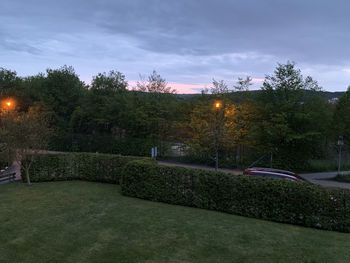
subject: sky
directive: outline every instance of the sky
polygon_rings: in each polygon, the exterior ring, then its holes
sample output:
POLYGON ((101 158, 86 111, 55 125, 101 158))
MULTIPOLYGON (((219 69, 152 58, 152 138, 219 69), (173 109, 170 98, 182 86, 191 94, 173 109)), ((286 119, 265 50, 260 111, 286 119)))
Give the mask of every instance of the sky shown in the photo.
POLYGON ((175 0, 24 0, 0 0, 0 67, 15 70, 21 76, 34 75, 49 68, 54 69, 64 65, 73 66, 82 80, 89 83, 95 74, 112 70, 120 71, 125 75, 131 86, 139 80, 141 76, 148 76, 154 69, 173 87, 180 93, 198 93, 203 87, 209 87, 213 79, 226 81, 230 88, 239 77, 251 76, 254 82, 253 89, 258 89, 262 84, 265 75, 272 74, 278 63, 295 62, 304 76, 311 75, 326 91, 345 91, 350 84, 350 15, 350 1, 346 0, 175 0))

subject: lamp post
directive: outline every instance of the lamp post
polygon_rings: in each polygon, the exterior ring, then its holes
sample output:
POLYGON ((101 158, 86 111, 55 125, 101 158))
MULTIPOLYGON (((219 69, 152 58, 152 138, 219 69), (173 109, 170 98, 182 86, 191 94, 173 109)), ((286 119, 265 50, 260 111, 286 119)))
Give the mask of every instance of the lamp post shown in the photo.
POLYGON ((215 169, 217 172, 218 168, 218 158, 219 138, 218 138, 220 131, 219 114, 222 106, 221 102, 215 102, 215 126, 213 134, 214 136, 215 157, 215 169))
MULTIPOLYGON (((4 106, 5 110, 6 108, 7 114, 8 119, 9 117, 11 108, 13 108, 14 104, 12 100, 9 99, 3 102, 4 106)), ((9 168, 10 164, 10 149, 8 145, 7 144, 8 152, 8 157, 7 155, 8 159, 7 165, 9 168)))

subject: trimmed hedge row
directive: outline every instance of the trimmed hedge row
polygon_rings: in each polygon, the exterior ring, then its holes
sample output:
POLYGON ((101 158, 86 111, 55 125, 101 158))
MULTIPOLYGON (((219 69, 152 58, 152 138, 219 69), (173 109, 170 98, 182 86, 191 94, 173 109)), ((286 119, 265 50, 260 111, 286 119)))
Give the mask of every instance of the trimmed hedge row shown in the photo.
POLYGON ((346 189, 329 189, 306 183, 299 183, 266 178, 256 178, 244 175, 238 176, 215 172, 177 167, 167 167, 144 161, 132 161, 125 166, 121 182, 122 192, 125 195, 144 199, 213 210, 250 217, 300 225, 310 227, 346 232, 350 232, 350 191, 346 189))
MULTIPOLYGON (((136 160, 151 160, 148 158, 105 154, 93 153, 59 153, 55 154, 36 154, 32 165, 29 171, 31 182, 56 181, 73 180, 83 180, 99 182, 119 184, 119 182, 123 168, 128 162, 136 160)), ((25 182, 25 171, 21 171, 23 181, 25 182)))

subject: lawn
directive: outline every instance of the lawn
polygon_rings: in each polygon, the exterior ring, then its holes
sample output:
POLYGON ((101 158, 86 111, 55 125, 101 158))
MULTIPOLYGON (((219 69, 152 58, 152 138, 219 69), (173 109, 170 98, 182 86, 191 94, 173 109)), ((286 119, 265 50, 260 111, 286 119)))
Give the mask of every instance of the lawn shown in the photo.
POLYGON ((121 196, 119 186, 107 184, 83 182, 56 182, 54 183, 40 183, 29 187, 20 183, 0 185, 0 262, 148 262, 252 262, 256 263, 289 262, 350 262, 350 234, 325 231, 306 228, 241 217, 218 212, 147 201, 121 196))

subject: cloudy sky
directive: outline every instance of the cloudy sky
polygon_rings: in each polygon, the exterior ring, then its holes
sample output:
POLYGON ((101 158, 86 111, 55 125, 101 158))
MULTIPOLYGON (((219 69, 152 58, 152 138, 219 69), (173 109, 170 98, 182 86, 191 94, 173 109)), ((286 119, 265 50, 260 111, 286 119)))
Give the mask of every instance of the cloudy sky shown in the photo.
POLYGON ((254 87, 258 88, 266 74, 271 74, 278 63, 295 62, 304 75, 310 75, 319 82, 324 89, 330 91, 344 91, 350 83, 350 1, 345 0, 170 0, 23 0, 0 0, 0 67, 15 70, 22 76, 31 75, 44 72, 46 68, 57 68, 65 64, 73 66, 81 79, 88 83, 93 75, 114 69, 124 73, 131 84, 138 80, 140 75, 147 75, 154 69, 164 77, 179 92, 193 93, 210 84, 213 78, 226 81, 231 85, 237 77, 251 76, 255 83, 254 87))

